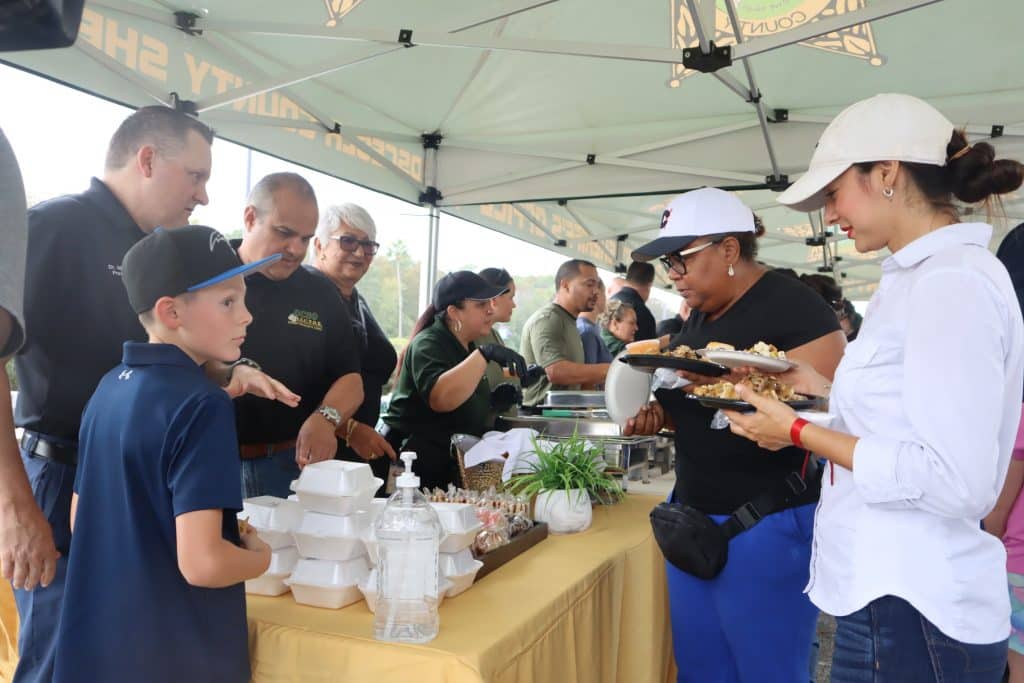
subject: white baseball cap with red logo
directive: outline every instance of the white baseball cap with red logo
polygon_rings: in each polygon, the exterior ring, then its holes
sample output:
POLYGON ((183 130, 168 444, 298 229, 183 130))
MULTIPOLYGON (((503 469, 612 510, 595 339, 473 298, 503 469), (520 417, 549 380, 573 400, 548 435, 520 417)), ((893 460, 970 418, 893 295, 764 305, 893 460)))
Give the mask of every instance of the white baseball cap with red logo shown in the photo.
POLYGON ((668 206, 662 214, 659 237, 632 252, 631 256, 634 261, 650 261, 667 254, 674 253, 684 249, 696 239, 703 236, 756 231, 753 212, 734 194, 715 188, 702 188, 677 196, 668 206))

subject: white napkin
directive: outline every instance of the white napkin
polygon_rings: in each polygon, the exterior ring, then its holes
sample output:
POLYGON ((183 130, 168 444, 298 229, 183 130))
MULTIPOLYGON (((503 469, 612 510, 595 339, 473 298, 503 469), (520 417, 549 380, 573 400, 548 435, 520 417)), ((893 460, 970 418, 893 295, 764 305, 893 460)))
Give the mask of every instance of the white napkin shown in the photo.
POLYGON ((691 384, 691 382, 681 377, 671 368, 657 368, 653 375, 651 392, 661 388, 672 389, 682 388, 691 384))
POLYGON ((506 462, 505 454, 509 454, 509 459, 521 452, 533 450, 532 439, 538 436, 538 432, 528 428, 514 428, 506 432, 494 431, 485 433, 480 441, 465 454, 465 467, 469 468, 488 461, 506 462))

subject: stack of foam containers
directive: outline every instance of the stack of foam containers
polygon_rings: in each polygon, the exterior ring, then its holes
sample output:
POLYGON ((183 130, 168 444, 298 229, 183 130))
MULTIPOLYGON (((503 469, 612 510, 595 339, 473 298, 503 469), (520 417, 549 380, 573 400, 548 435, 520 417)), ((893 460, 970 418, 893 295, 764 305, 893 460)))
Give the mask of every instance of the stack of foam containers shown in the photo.
POLYGON ((291 487, 301 508, 301 519, 292 532, 299 558, 291 575, 285 582, 290 588, 296 602, 335 610, 360 600, 359 584, 365 581, 369 573, 369 563, 363 537, 372 524, 371 504, 375 492, 384 481, 374 477, 368 464, 330 460, 306 466, 291 487))
POLYGON ((245 581, 245 589, 247 593, 259 595, 276 596, 287 592, 289 588, 285 581, 293 571, 299 556, 298 551, 294 546, 292 531, 298 526, 302 517, 302 510, 298 503, 273 496, 261 496, 243 500, 243 511, 238 514, 239 519, 245 519, 253 527, 260 539, 269 545, 272 551, 271 561, 268 569, 262 576, 245 581))

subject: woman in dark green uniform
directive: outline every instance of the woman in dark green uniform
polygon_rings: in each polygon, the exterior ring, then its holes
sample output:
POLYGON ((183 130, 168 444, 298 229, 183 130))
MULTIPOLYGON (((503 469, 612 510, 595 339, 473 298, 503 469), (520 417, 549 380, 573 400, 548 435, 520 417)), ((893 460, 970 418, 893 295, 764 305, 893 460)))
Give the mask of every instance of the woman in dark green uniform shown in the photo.
POLYGON ((459 480, 457 465, 449 452, 452 434, 462 433, 480 436, 486 431, 490 407, 490 388, 484 375, 490 360, 510 368, 521 378, 527 370, 522 356, 504 346, 492 344, 476 345, 475 340, 490 332, 494 319, 493 299, 508 289, 490 285, 476 274, 468 271, 459 271, 443 277, 435 288, 434 301, 419 319, 401 361, 397 383, 384 421, 388 428, 387 439, 398 449, 414 451, 418 457, 414 468, 424 487, 443 487, 459 480))
POLYGON ((636 312, 632 305, 618 300, 610 300, 607 305, 605 312, 600 316, 599 321, 601 328, 601 337, 613 358, 624 350, 627 344, 634 341, 638 328, 636 312))

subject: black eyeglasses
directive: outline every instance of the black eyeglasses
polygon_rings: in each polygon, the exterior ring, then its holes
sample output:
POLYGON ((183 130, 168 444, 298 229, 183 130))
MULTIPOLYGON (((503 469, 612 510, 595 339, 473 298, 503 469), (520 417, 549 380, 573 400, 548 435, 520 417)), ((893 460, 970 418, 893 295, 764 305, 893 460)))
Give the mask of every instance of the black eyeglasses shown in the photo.
POLYGON ((338 236, 331 236, 330 239, 337 240, 341 249, 347 252, 355 252, 357 248, 362 247, 364 254, 371 256, 376 254, 380 246, 377 242, 369 240, 359 240, 358 238, 348 235, 342 235, 338 236))
POLYGON ((719 243, 726 238, 722 237, 692 248, 680 251, 674 254, 670 254, 659 259, 666 269, 675 271, 678 275, 687 275, 687 269, 685 257, 695 254, 711 246, 719 243))

